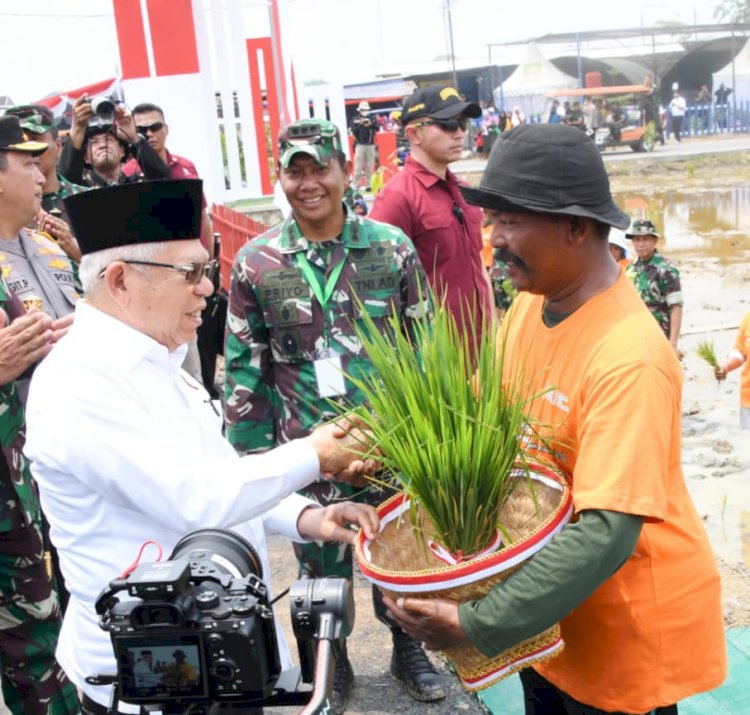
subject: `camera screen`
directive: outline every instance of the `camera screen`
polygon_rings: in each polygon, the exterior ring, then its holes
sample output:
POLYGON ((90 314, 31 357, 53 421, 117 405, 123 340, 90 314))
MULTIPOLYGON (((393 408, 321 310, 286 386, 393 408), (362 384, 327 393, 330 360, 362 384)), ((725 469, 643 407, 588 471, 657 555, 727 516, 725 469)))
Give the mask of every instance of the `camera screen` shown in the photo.
POLYGON ((199 635, 179 636, 129 636, 117 638, 115 647, 118 660, 122 700, 137 702, 157 702, 172 698, 205 698, 208 694, 205 666, 201 656, 199 635))

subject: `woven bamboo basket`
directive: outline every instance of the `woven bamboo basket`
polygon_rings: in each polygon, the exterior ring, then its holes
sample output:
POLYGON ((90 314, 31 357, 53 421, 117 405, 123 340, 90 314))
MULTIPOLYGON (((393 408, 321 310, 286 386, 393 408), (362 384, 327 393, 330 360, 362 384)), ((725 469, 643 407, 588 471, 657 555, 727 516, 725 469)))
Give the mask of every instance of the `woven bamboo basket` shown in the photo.
MULTIPOLYGON (((551 540, 569 520, 572 514, 572 495, 564 477, 540 465, 532 465, 530 471, 514 470, 511 476, 519 480, 500 514, 503 544, 474 557, 457 563, 448 563, 440 548, 432 539, 433 530, 425 516, 419 513, 423 534, 419 534, 410 521, 408 496, 401 493, 381 504, 378 510, 381 521, 380 535, 370 542, 361 531, 356 544, 356 557, 363 575, 391 597, 449 598, 462 602, 484 596, 499 582, 506 578, 551 540)), ((464 688, 470 691, 482 690, 524 667, 551 658, 563 648, 559 626, 555 625, 534 637, 524 641, 492 658, 488 658, 470 644, 447 649, 444 653, 455 667, 464 688)))

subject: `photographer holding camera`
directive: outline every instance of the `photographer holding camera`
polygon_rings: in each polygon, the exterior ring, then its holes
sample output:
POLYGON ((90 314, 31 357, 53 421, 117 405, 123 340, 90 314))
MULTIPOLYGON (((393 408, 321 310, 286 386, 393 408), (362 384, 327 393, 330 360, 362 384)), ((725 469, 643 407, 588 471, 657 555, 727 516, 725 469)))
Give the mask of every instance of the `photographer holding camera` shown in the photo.
POLYGON ((107 186, 112 184, 172 178, 170 169, 144 137, 138 135, 134 118, 125 105, 105 97, 90 98, 85 93, 74 103, 72 126, 60 158, 60 172, 68 181, 93 187, 107 186), (137 159, 141 172, 128 176, 122 170, 122 165, 131 155, 137 159))
POLYGON ((110 638, 100 630, 94 603, 105 584, 131 564, 146 540, 156 539, 168 553, 186 532, 202 527, 232 528, 258 549, 265 573, 270 573, 265 552, 265 529, 279 532, 294 540, 320 539, 353 542, 355 533, 345 526, 358 523, 370 536, 377 532, 377 516, 372 508, 345 502, 325 509, 293 493, 322 474, 357 482, 376 465, 362 457, 354 437, 332 424, 262 455, 239 457, 221 434, 221 417, 203 388, 180 369, 186 343, 194 338, 205 302, 213 290, 210 276, 216 267, 199 241, 202 183, 196 180, 175 180, 113 186, 70 197, 65 201, 83 254, 80 270, 87 298, 79 302, 73 327, 35 374, 29 398, 27 450, 71 595, 56 655, 69 677, 83 690, 85 713, 104 713, 112 687, 86 684, 86 676, 117 671, 110 638))

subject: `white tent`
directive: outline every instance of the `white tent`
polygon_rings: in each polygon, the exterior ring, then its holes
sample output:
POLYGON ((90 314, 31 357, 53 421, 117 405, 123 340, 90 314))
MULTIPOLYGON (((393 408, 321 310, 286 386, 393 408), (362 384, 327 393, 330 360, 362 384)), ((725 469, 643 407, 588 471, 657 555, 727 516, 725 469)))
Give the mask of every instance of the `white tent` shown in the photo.
POLYGON ((552 63, 543 56, 536 44, 530 43, 527 48, 525 59, 502 85, 493 90, 494 101, 498 108, 502 107, 509 112, 517 105, 528 116, 542 113, 545 108, 547 91, 578 87, 578 80, 556 68, 552 63))
POLYGON ((750 100, 750 38, 734 59, 734 77, 733 75, 732 61, 712 75, 712 79, 714 92, 718 88, 720 83, 724 83, 725 85, 733 90, 734 95, 730 95, 729 102, 736 100, 737 102, 750 100))

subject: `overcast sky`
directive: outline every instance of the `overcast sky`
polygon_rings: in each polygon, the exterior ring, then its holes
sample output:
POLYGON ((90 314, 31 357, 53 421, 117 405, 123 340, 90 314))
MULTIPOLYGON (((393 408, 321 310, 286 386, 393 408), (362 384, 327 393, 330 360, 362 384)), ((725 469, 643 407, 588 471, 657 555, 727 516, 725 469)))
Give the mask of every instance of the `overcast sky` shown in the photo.
MULTIPOLYGON (((444 0, 287 0, 289 10, 284 21, 287 38, 286 54, 293 57, 299 82, 314 79, 342 82, 371 79, 380 68, 396 69, 405 73, 420 64, 451 53, 444 0)), ((49 94, 112 77, 118 73, 118 51, 111 0, 36 0, 22 3, 17 0, 0 0, 0 95, 8 95, 17 103, 32 101, 49 94)), ((487 44, 518 41, 549 33, 652 26, 662 21, 711 23, 717 0, 666 0, 652 3, 635 0, 547 0, 503 2, 496 0, 452 0, 450 13, 455 57, 485 61, 488 55, 487 44)), ((263 11, 263 0, 205 0, 208 8, 212 2, 241 2, 248 16, 263 11)))

